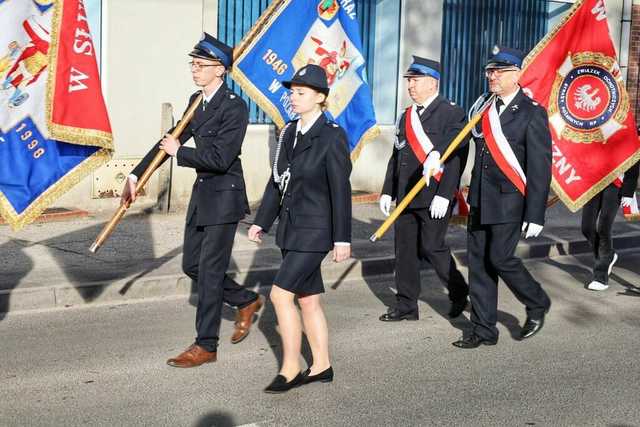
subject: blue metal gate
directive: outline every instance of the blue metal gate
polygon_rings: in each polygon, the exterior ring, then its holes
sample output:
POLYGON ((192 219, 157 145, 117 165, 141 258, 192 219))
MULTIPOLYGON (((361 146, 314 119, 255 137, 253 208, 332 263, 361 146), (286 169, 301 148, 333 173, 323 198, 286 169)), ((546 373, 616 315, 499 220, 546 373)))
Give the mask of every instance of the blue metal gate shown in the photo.
POLYGON ((468 109, 477 97, 487 90, 483 69, 491 50, 496 43, 529 52, 546 33, 547 23, 547 0, 443 0, 443 32, 441 54, 443 77, 441 81, 441 93, 468 109))

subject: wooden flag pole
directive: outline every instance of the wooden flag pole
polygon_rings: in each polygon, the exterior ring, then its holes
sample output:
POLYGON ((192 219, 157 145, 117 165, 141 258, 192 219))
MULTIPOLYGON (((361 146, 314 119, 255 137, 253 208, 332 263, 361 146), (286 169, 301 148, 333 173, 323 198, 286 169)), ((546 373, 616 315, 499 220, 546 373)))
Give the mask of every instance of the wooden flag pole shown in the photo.
MULTIPOLYGON (((89 249, 89 252, 96 253, 112 233, 129 208, 130 203, 121 204, 108 223, 106 224, 89 249)), ((135 192, 139 194, 155 171, 163 161, 167 155, 165 151, 159 150, 154 158, 137 182, 135 192)), ((202 93, 200 93, 188 109, 178 124, 171 133, 174 138, 178 139, 192 118, 202 99, 202 93)))

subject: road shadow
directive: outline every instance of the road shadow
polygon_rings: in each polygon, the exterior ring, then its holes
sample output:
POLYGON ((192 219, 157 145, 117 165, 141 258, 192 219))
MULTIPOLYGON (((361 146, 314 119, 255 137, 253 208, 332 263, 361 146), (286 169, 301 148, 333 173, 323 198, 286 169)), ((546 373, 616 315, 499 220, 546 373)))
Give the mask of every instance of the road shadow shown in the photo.
POLYGON ((210 412, 200 417, 192 427, 233 427, 237 425, 232 415, 228 413, 224 412, 210 412))
MULTIPOLYGON (((11 292, 18 287, 36 265, 27 252, 45 249, 53 259, 55 266, 39 266, 51 269, 51 275, 42 281, 47 287, 58 283, 47 283, 51 278, 63 273, 65 283, 73 286, 83 302, 89 303, 101 296, 108 285, 136 274, 118 291, 124 296, 137 281, 177 256, 181 253, 181 246, 157 257, 154 250, 154 237, 151 228, 149 215, 153 212, 153 208, 144 211, 127 216, 118 226, 110 238, 95 255, 87 251, 96 237, 102 230, 106 223, 100 223, 49 238, 39 240, 19 238, 12 238, 6 243, 0 245, 0 252, 12 261, 5 271, 0 270, 0 291, 4 291, 0 299, 0 320, 4 317, 10 306, 11 292)), ((34 224, 29 227, 41 227, 46 233, 46 224, 34 224)), ((75 299, 73 295, 66 295, 71 302, 75 299)), ((35 289, 39 284, 29 285, 35 289)), ((57 293, 56 297, 66 298, 57 293)))
POLYGON ((24 240, 12 238, 7 242, 0 245, 0 252, 4 258, 12 261, 0 267, 0 321, 4 319, 10 307, 11 292, 19 285, 22 280, 34 267, 34 262, 28 254, 24 250, 29 246, 30 242, 24 240))
MULTIPOLYGON (((388 308, 396 306, 395 285, 393 274, 395 269, 393 258, 395 254, 394 247, 394 230, 392 226, 374 245, 379 245, 389 249, 387 253, 375 253, 379 256, 393 257, 382 267, 378 266, 378 271, 367 271, 366 265, 363 265, 363 279, 371 292, 382 304, 380 315, 386 312, 388 308), (379 275, 383 273, 386 280, 381 281, 379 275), (380 271, 381 267, 386 271, 380 271)), ((428 317, 432 312, 448 321, 453 328, 463 331, 468 322, 462 315, 452 320, 448 315, 450 304, 445 285, 440 281, 428 260, 423 259, 421 264, 421 290, 419 301, 424 302, 431 310, 421 313, 421 317, 428 317)), ((380 226, 384 220, 372 218, 367 222, 353 218, 353 226, 354 234, 353 239, 368 239, 380 226)), ((359 248, 365 256, 370 256, 365 249, 359 248)), ((450 237, 448 233, 446 239, 448 244, 450 237)), ((458 226, 450 225, 449 230, 458 226)), ((358 257, 357 251, 353 256, 358 257)), ((459 268, 460 263, 456 260, 459 268)))

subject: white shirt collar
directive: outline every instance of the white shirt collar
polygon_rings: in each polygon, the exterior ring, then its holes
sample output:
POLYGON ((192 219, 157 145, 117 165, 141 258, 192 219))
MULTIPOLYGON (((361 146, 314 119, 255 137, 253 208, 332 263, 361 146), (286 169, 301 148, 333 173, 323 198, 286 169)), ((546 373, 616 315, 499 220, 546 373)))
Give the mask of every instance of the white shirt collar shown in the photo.
POLYGON ((222 85, 223 82, 221 82, 217 88, 208 96, 205 94, 204 90, 202 90, 203 100, 204 102, 209 103, 218 91, 222 85))
POLYGON ((301 132, 304 136, 308 131, 316 122, 323 114, 323 113, 324 112, 320 111, 315 115, 314 115, 310 121, 303 127, 300 118, 297 122, 296 129, 296 133, 301 132))
POLYGON ((418 104, 416 103, 414 104, 416 107, 421 106, 426 110, 431 103, 438 97, 439 93, 435 93, 435 94, 425 100, 422 104, 418 104))
MULTIPOLYGON (((504 104, 505 110, 513 100, 518 94, 520 92, 520 88, 513 93, 507 96, 501 98, 504 104)), ((497 97, 496 100, 497 102, 497 97)))

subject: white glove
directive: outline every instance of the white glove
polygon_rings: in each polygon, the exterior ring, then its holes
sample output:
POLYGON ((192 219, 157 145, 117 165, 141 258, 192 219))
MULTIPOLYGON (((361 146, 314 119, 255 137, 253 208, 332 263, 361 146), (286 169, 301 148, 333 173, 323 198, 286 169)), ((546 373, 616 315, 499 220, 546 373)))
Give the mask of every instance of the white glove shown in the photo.
POLYGON ((433 219, 439 219, 444 218, 448 209, 449 204, 449 200, 441 196, 435 195, 431 202, 430 209, 430 214, 433 219))
POLYGON ((440 153, 434 150, 432 150, 427 157, 423 165, 423 174, 425 178, 427 188, 429 186, 430 178, 439 172, 440 166, 440 153))
POLYGON ((622 197, 621 201, 621 205, 624 207, 630 207, 633 201, 633 197, 622 197))
POLYGON ((533 223, 531 223, 523 222, 522 229, 522 233, 523 231, 524 233, 526 229, 525 239, 532 237, 537 237, 541 232, 544 226, 533 223))
POLYGON ((390 215, 390 209, 392 198, 390 195, 382 194, 379 201, 379 206, 382 213, 387 217, 390 215))

